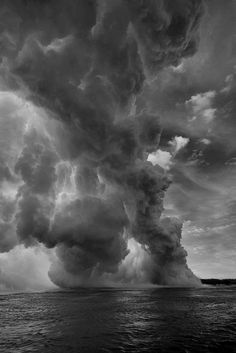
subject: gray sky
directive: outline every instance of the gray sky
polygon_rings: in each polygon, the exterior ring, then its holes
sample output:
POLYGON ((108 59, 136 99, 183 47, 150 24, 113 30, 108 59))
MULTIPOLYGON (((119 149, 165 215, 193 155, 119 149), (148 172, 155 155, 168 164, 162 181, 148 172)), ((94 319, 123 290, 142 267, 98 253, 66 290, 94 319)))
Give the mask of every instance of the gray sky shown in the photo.
POLYGON ((181 136, 189 139, 187 144, 176 155, 169 167, 169 171, 173 176, 173 182, 167 193, 165 204, 166 208, 166 213, 180 215, 184 221, 183 243, 188 252, 188 262, 191 268, 201 277, 235 277, 236 272, 236 105, 235 101, 236 95, 236 2, 228 0, 224 1, 207 1, 207 10, 201 25, 201 36, 199 48, 194 56, 183 60, 179 66, 165 69, 153 83, 152 100, 153 107, 160 112, 164 129, 161 142, 161 150, 170 152, 171 148, 169 141, 176 136, 181 136))
MULTIPOLYGON (((236 2, 232 0, 160 0, 143 2, 138 0, 90 0, 49 0, 33 2, 6 0, 0 4, 0 42, 1 46, 0 83, 0 288, 19 288, 18 268, 32 268, 31 276, 26 270, 25 276, 34 280, 23 280, 24 287, 50 283, 47 273, 55 284, 65 286, 115 283, 152 283, 174 285, 200 285, 198 277, 235 277, 236 260, 236 121, 236 2)), ((25 277, 21 270, 20 278, 25 277)))

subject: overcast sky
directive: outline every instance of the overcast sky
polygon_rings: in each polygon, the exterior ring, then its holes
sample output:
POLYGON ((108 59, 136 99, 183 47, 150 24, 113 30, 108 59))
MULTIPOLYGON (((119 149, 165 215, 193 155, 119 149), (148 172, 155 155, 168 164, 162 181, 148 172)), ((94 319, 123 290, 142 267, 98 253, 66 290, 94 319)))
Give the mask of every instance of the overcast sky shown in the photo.
POLYGON ((23 1, 5 0, 0 5, 0 213, 0 288, 44 287, 51 283, 49 277, 55 284, 65 286, 100 283, 152 283, 174 285, 200 285, 199 277, 236 277, 236 55, 236 0, 160 0, 156 1, 92 0, 68 0, 23 1))
POLYGON ((201 26, 201 38, 198 51, 193 57, 183 60, 179 66, 165 69, 153 84, 152 103, 160 113, 164 129, 161 141, 161 150, 169 152, 174 147, 168 142, 176 136, 186 137, 186 145, 178 151, 174 159, 170 160, 168 153, 162 156, 162 160, 173 176, 173 182, 167 193, 165 202, 166 213, 180 215, 184 221, 183 243, 188 252, 188 262, 191 268, 201 277, 236 277, 236 271, 236 2, 229 0, 224 1, 210 0, 201 26))

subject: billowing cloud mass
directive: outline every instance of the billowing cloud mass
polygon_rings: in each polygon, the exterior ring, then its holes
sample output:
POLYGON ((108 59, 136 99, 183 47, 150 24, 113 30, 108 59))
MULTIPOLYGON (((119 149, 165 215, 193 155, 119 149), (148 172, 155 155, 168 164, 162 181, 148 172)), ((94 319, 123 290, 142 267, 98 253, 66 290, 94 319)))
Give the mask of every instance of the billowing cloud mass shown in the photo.
MULTIPOLYGON (((1 193, 1 228, 0 250, 5 253, 21 243, 26 247, 36 247, 40 244, 56 250, 49 273, 52 281, 61 286, 74 286, 86 284, 125 283, 147 283, 177 285, 196 285, 200 283, 188 267, 186 261, 186 252, 181 245, 182 222, 177 218, 163 216, 163 201, 171 180, 165 171, 158 163, 150 163, 149 155, 158 151, 162 129, 162 122, 155 110, 151 106, 143 93, 166 67, 179 65, 182 58, 195 54, 199 40, 199 25, 203 10, 202 0, 159 0, 155 1, 103 0, 86 0, 2 1, 0 6, 1 76, 0 112, 1 118, 1 167, 0 171, 1 193)), ((187 104, 203 116, 203 109, 207 109, 213 96, 209 94, 204 96, 192 97, 187 104)), ((189 139, 178 135, 169 143, 169 152, 174 159, 178 151, 187 145, 189 139)))

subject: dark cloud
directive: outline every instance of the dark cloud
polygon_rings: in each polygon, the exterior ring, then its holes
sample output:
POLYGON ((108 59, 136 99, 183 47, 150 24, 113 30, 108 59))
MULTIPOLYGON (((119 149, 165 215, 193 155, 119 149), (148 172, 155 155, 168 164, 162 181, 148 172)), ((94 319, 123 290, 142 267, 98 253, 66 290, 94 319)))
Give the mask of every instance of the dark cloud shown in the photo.
POLYGON ((19 202, 19 210, 16 215, 17 227, 17 232, 21 242, 28 246, 37 244, 37 241, 41 242, 46 241, 46 239, 50 223, 49 216, 50 206, 49 208, 48 202, 43 202, 35 195, 26 189, 26 190, 22 189, 22 196, 19 202))
MULTIPOLYGON (((43 108, 47 115, 60 122, 60 133, 45 131, 29 126, 24 135, 23 146, 15 164, 15 171, 22 181, 17 193, 16 228, 19 239, 27 246, 42 243, 48 247, 56 247, 58 258, 67 273, 84 277, 97 273, 98 277, 109 272, 117 272, 122 261, 128 253, 127 244, 128 238, 133 237, 151 257, 152 268, 150 278, 154 283, 175 284, 195 284, 199 283, 186 264, 186 253, 180 243, 182 225, 177 219, 161 218, 164 196, 170 181, 162 168, 147 161, 148 153, 158 149, 162 127, 158 116, 144 99, 143 88, 163 68, 180 63, 181 58, 194 54, 197 48, 199 23, 203 10, 202 1, 188 0, 173 2, 166 0, 144 2, 140 1, 105 0, 97 1, 22 1, 3 1, 1 14, 9 14, 1 34, 3 50, 2 58, 7 68, 6 75, 34 104, 43 108)), ((59 284, 61 279, 51 271, 51 277, 59 284)))
POLYGON ((194 54, 196 50, 196 44, 198 39, 197 34, 197 30, 203 9, 202 2, 196 1, 177 1, 174 3, 170 1, 149 1, 147 2, 131 0, 133 1, 126 1, 131 15, 131 20, 138 43, 142 59, 145 64, 148 71, 154 71, 169 65, 177 65, 182 57, 194 54))
POLYGON ((68 263, 65 268, 70 272, 83 275, 83 272, 87 270, 92 271, 95 267, 98 272, 113 272, 117 271, 118 266, 121 261, 128 253, 126 241, 123 237, 124 227, 128 225, 128 220, 122 204, 114 199, 101 201, 103 200, 93 197, 88 197, 82 200, 76 200, 67 207, 57 214, 55 216, 54 222, 51 230, 47 237, 49 242, 60 243, 64 245, 59 247, 58 252, 59 256, 63 259, 67 259, 68 263))
POLYGON ((35 131, 33 131, 28 135, 26 135, 25 140, 25 145, 19 157, 15 166, 15 172, 21 174, 23 180, 27 185, 31 189, 32 193, 41 194, 47 194, 51 191, 52 186, 56 179, 56 175, 55 166, 57 160, 57 156, 55 152, 51 150, 47 145, 47 141, 43 139, 40 141, 35 131))

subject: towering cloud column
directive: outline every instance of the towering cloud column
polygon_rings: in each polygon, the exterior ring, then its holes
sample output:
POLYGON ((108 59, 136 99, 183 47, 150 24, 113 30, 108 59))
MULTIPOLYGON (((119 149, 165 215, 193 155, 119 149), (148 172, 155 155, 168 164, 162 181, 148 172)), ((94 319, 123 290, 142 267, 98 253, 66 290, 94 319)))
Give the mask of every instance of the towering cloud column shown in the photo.
POLYGON ((159 118, 142 99, 142 88, 151 79, 158 76, 158 71, 169 65, 177 65, 182 57, 194 54, 198 39, 198 27, 203 7, 200 0, 83 0, 7 1, 1 3, 2 80, 5 89, 23 92, 25 97, 44 112, 39 124, 31 123, 25 132, 22 150, 12 170, 5 169, 2 178, 15 177, 18 189, 16 205, 12 222, 16 229, 18 241, 32 247, 41 242, 47 247, 56 249, 57 259, 50 272, 51 279, 60 285, 67 286, 98 282, 103 284, 105 279, 125 281, 125 272, 121 264, 130 265, 125 259, 129 253, 128 242, 132 239, 139 244, 145 254, 143 262, 139 265, 146 281, 161 284, 198 284, 198 280, 186 265, 186 252, 180 244, 182 224, 176 219, 162 217, 164 195, 170 183, 168 177, 162 168, 147 161, 148 154, 158 149, 161 131, 159 118))

